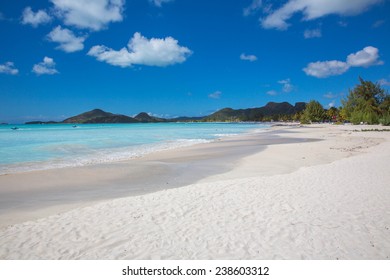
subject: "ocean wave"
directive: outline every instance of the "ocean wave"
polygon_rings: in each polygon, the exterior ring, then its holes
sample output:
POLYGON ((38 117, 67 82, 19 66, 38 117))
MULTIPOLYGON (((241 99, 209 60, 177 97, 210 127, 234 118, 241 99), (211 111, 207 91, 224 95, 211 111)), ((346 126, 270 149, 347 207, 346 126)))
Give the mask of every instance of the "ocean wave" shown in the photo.
POLYGON ((225 134, 215 134, 212 136, 219 137, 227 137, 236 136, 240 134, 232 133, 227 133, 225 134))

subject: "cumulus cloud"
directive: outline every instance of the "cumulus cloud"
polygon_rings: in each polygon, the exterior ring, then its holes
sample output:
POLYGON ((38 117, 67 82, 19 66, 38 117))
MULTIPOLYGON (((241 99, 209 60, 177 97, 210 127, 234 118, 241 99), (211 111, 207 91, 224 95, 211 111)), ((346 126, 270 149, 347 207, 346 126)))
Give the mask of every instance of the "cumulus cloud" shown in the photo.
POLYGON ((344 73, 348 70, 350 66, 345 62, 334 60, 330 61, 320 61, 309 63, 306 68, 303 69, 306 74, 310 76, 313 76, 319 78, 323 78, 336 75, 340 75, 344 73))
POLYGON ((162 4, 170 2, 172 2, 175 0, 150 0, 148 1, 154 4, 154 5, 158 7, 162 7, 162 4))
POLYGON ((155 38, 148 39, 137 32, 130 40, 127 46, 117 51, 102 45, 93 46, 87 54, 96 58, 98 60, 115 66, 126 67, 130 67, 134 64, 152 66, 157 66, 161 67, 184 62, 192 52, 190 49, 179 45, 177 40, 171 37, 167 37, 163 39, 155 38))
POLYGON ((306 29, 304 32, 304 37, 305 39, 314 38, 318 38, 322 37, 322 34, 321 29, 315 29, 309 30, 311 29, 306 29))
POLYGON ((309 63, 303 70, 307 75, 312 76, 319 78, 325 78, 331 76, 340 75, 346 72, 351 67, 367 67, 375 65, 380 65, 384 62, 379 60, 378 49, 374 47, 368 46, 362 50, 347 56, 346 62, 342 61, 335 60, 327 61, 320 61, 309 63))
POLYGON ((14 63, 12 62, 7 62, 3 64, 0 64, 0 73, 2 73, 12 75, 17 75, 19 72, 19 70, 15 68, 14 63))
POLYGON ((247 7, 243 9, 243 14, 244 16, 248 16, 258 11, 262 6, 262 0, 252 0, 252 3, 247 7))
POLYGON ((52 42, 59 43, 59 45, 57 48, 69 53, 82 50, 84 48, 84 44, 83 44, 86 38, 84 37, 79 37, 75 36, 73 32, 70 30, 66 28, 62 28, 61 26, 58 26, 52 30, 47 36, 48 40, 52 42))
POLYGON ((255 61, 258 59, 255 55, 247 55, 244 53, 243 52, 240 56, 240 59, 243 60, 254 62, 255 61))
POLYGON ((278 83, 282 85, 282 91, 286 93, 287 93, 291 92, 294 88, 295 87, 291 84, 291 80, 289 78, 287 79, 278 81, 278 83))
POLYGON ((353 54, 348 55, 347 59, 347 63, 351 66, 358 67, 368 67, 374 65, 379 65, 383 64, 383 61, 380 61, 379 58, 378 49, 374 47, 370 46, 364 48, 364 49, 353 54))
POLYGON ((221 97, 222 93, 221 91, 216 91, 214 92, 209 94, 208 97, 214 99, 219 99, 221 97))
POLYGON ((49 0, 54 4, 57 15, 64 20, 65 24, 79 28, 83 28, 98 31, 105 28, 111 22, 122 22, 125 0, 49 0))
POLYGON ((46 11, 42 10, 38 10, 37 12, 33 12, 31 8, 32 7, 26 7, 23 12, 22 16, 22 20, 21 22, 26 25, 28 24, 34 27, 37 27, 38 25, 47 23, 51 21, 52 20, 51 16, 46 13, 46 11))
POLYGON ((348 0, 290 0, 282 6, 271 13, 261 20, 261 24, 264 28, 269 29, 273 28, 281 30, 285 30, 290 26, 287 22, 293 15, 299 12, 303 13, 303 20, 311 20, 334 14, 344 16, 358 15, 368 9, 372 5, 382 2, 382 0, 356 0, 352 1, 348 0))
POLYGON ((34 65, 32 71, 38 75, 43 75, 45 74, 50 75, 57 74, 58 72, 55 68, 55 63, 53 59, 45 56, 42 63, 41 61, 40 63, 34 65))

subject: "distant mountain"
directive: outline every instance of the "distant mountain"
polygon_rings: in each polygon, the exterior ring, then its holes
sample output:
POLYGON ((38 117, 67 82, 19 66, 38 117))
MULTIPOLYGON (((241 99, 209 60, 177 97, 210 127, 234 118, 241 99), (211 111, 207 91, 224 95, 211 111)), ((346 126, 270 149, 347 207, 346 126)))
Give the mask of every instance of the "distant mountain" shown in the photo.
POLYGON ((202 121, 210 122, 219 121, 217 122, 236 121, 241 121, 252 120, 256 119, 256 116, 250 116, 250 110, 252 109, 245 109, 247 110, 241 109, 235 110, 231 108, 224 108, 202 119, 202 121))
POLYGON ((306 105, 306 104, 302 102, 296 103, 293 107, 290 103, 286 102, 279 103, 273 102, 269 102, 264 106, 257 109, 260 112, 265 116, 282 115, 292 115, 296 113, 305 109, 306 105))
MULTIPOLYGON (((287 102, 278 103, 274 102, 268 102, 265 106, 257 108, 241 109, 224 108, 206 117, 181 117, 169 119, 154 117, 144 112, 140 113, 133 118, 125 115, 117 114, 106 112, 100 109, 95 109, 66 119, 61 123, 76 123, 80 124, 91 123, 145 123, 168 122, 212 122, 257 121, 267 121, 273 119, 277 120, 282 119, 291 119, 294 114, 299 113, 305 109, 307 103, 301 102, 295 103, 294 106, 287 102)), ((25 124, 40 124, 57 123, 55 122, 50 122, 32 121, 25 124)))
POLYGON ((297 112, 301 112, 305 110, 306 108, 306 103, 304 102, 296 102, 294 107, 296 112, 297 114, 297 112))
POLYGON ((163 122, 167 122, 167 119, 160 118, 151 116, 148 114, 144 112, 142 112, 140 113, 133 118, 137 120, 138 121, 144 123, 150 123, 163 122))
POLYGON ((284 116, 291 116, 295 114, 304 110, 307 104, 303 102, 298 102, 294 106, 287 102, 278 103, 274 102, 268 102, 265 106, 257 108, 241 109, 235 110, 231 108, 225 108, 218 111, 204 118, 202 121, 262 121, 270 118, 284 116))
POLYGON ((80 123, 78 124, 85 123, 136 123, 139 121, 135 119, 128 116, 106 112, 100 109, 94 109, 94 110, 83 113, 73 117, 68 118, 63 121, 63 123, 80 123))

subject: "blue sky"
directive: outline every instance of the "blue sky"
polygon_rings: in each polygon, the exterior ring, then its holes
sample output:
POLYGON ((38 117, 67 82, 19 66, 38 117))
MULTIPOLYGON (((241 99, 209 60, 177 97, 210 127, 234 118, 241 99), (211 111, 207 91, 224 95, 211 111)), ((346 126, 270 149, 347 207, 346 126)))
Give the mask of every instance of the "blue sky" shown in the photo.
POLYGON ((223 107, 241 108, 260 107, 271 101, 292 103, 316 99, 326 107, 330 105, 340 106, 340 100, 358 81, 358 76, 380 83, 388 90, 390 83, 390 50, 389 46, 390 22, 390 0, 282 0, 278 1, 256 0, 229 1, 165 0, 60 0, 19 1, 5 0, 0 2, 0 122, 18 123, 33 120, 59 120, 97 107, 115 113, 133 115, 143 111, 164 117, 207 115, 223 107))

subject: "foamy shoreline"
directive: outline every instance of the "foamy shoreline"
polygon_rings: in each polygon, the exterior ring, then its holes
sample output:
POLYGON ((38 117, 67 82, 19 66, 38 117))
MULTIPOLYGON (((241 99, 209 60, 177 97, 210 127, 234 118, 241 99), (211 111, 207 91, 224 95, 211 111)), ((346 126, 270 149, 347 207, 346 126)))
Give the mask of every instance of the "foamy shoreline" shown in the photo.
MULTIPOLYGON (((390 259, 390 169, 388 163, 390 156, 390 132, 354 132, 362 128, 372 129, 377 127, 315 125, 306 127, 273 127, 270 134, 274 144, 267 144, 265 149, 254 153, 256 145, 245 156, 231 165, 226 172, 207 176, 198 183, 179 188, 168 189, 144 195, 114 199, 32 221, 16 224, 0 230, 0 259, 239 259, 390 259), (290 139, 283 142, 279 139, 290 139)), ((218 143, 221 150, 215 151, 214 158, 220 153, 237 146, 237 150, 245 148, 248 143, 256 143, 255 138, 243 143, 239 141, 218 143)), ((161 156, 180 162, 180 153, 168 151, 161 156)), ((197 146, 198 151, 206 149, 208 144, 197 146)), ((192 156, 191 149, 183 149, 192 156)), ((215 150, 216 146, 204 153, 215 150)), ((202 164, 213 159, 207 158, 202 164)))
POLYGON ((151 145, 149 144, 141 145, 133 147, 129 147, 113 150, 113 149, 101 152, 93 156, 67 159, 53 160, 46 162, 34 162, 22 164, 16 164, 10 165, 5 168, 0 169, 0 176, 5 175, 38 171, 49 170, 64 168, 68 168, 88 166, 100 164, 109 164, 139 158, 154 153, 163 151, 174 150, 180 148, 187 147, 199 144, 208 143, 214 141, 214 139, 210 140, 204 139, 178 139, 178 140, 151 145))
POLYGON ((1 131, 3 135, 2 142, 3 146, 0 152, 3 156, 0 160, 0 176, 18 173, 64 168, 88 166, 105 163, 109 164, 138 158, 161 151, 171 150, 203 143, 211 142, 221 138, 244 134, 258 126, 264 127, 263 123, 222 124, 214 123, 196 123, 192 124, 174 123, 149 123, 136 125, 132 124, 115 124, 111 126, 86 124, 75 129, 66 124, 43 126, 27 125, 28 128, 19 127, 16 133, 10 129, 1 131), (24 141, 29 138, 28 146, 24 141))

